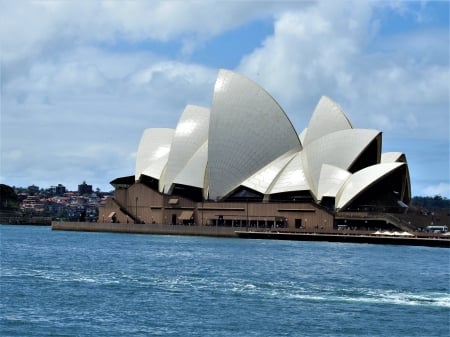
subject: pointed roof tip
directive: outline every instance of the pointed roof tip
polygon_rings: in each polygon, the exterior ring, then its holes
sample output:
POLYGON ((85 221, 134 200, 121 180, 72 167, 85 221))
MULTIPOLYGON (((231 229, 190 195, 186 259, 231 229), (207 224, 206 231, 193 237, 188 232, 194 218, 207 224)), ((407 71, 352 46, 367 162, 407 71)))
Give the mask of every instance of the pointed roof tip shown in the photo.
POLYGON ((240 76, 244 76, 240 74, 231 70, 224 68, 219 68, 218 72, 217 73, 216 80, 223 74, 229 73, 231 74, 235 74, 240 76))
POLYGON ((312 142, 330 133, 337 131, 348 129, 352 129, 353 127, 341 106, 328 97, 323 95, 319 100, 315 108, 309 123, 307 127, 307 131, 304 137, 304 145, 312 142))
POLYGON ((386 152, 381 154, 381 161, 382 163, 393 162, 402 162, 407 163, 406 155, 404 153, 400 152, 386 152))
POLYGON ((334 103, 334 102, 331 98, 326 95, 322 95, 319 100, 319 102, 322 100, 326 100, 330 101, 334 103))
POLYGON ((316 106, 313 113, 314 113, 317 108, 320 104, 329 104, 335 106, 339 108, 343 111, 339 104, 328 96, 326 95, 321 95, 318 101, 317 102, 316 106))
POLYGON ((197 108, 208 109, 208 110, 211 108, 204 106, 195 104, 191 104, 190 103, 186 104, 183 111, 184 111, 189 108, 197 108))

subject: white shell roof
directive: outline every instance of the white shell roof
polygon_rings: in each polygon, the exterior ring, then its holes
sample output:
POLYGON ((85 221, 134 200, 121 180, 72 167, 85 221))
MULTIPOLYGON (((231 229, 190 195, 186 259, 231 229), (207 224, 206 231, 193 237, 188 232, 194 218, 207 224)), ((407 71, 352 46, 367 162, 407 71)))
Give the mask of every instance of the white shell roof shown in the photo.
MULTIPOLYGON (((136 181, 143 174, 159 180, 159 192, 171 194, 174 183, 201 188, 206 199, 223 199, 239 186, 248 187, 265 195, 308 190, 318 202, 324 197, 335 197, 335 208, 344 208, 368 187, 402 165, 407 165, 405 155, 400 152, 381 153, 381 132, 376 130, 354 129, 340 106, 327 97, 322 97, 316 107, 308 126, 298 135, 284 111, 272 97, 256 83, 241 75, 225 70, 220 70, 215 85, 211 109, 192 105, 187 105, 175 129, 145 129, 137 151, 135 174, 136 181), (348 171, 361 155, 375 155, 370 145, 375 139, 378 143, 376 158, 370 161, 380 163, 363 169, 353 174, 348 171)), ((406 166, 402 195, 410 199, 410 187, 409 174, 406 166)))
POLYGON ((355 173, 345 182, 336 196, 335 204, 337 209, 345 208, 355 197, 377 181, 381 178, 385 176, 404 164, 405 163, 383 163, 370 166, 355 173))
POLYGON ((320 200, 324 197, 335 197, 341 187, 345 182, 352 174, 345 170, 335 166, 324 164, 321 169, 319 182, 317 199, 320 200))
POLYGON ((136 158, 135 179, 138 180, 142 173, 159 180, 167 162, 174 133, 174 129, 162 128, 145 129, 141 138, 136 158))
POLYGON ((326 135, 306 145, 304 151, 306 157, 307 177, 312 191, 316 198, 318 198, 318 186, 322 165, 327 164, 332 165, 345 170, 349 169, 353 163, 364 150, 376 137, 380 135, 379 131, 367 129, 348 129, 334 132, 326 135))
MULTIPOLYGON (((207 141, 208 136, 209 118, 210 112, 208 108, 192 105, 187 105, 179 121, 172 141, 171 148, 163 181, 159 183, 166 193, 171 190, 175 179, 185 168, 188 163, 201 146, 207 141)), ((188 169, 192 171, 196 168, 191 164, 188 169)), ((201 170, 201 166, 199 161, 197 169, 201 170)), ((190 178, 184 183, 188 185, 190 178)), ((203 170, 206 168, 203 165, 203 170)))
POLYGON ((336 103, 327 97, 326 96, 322 96, 314 111, 308 126, 307 131, 301 144, 306 145, 324 136, 339 130, 351 129, 352 126, 341 107, 336 103))
POLYGON ((298 152, 292 160, 287 164, 274 181, 271 186, 267 193, 272 194, 287 192, 300 191, 306 191, 310 190, 310 188, 304 173, 302 159, 302 152, 298 152))
POLYGON ((208 145, 207 140, 194 154, 185 165, 184 167, 176 177, 174 180, 174 183, 186 185, 201 188, 203 188, 205 183, 204 180, 205 171, 207 163, 208 145))
POLYGON ((285 113, 275 100, 263 89, 254 82, 245 77, 227 70, 220 70, 215 86, 210 118, 208 156, 209 197, 213 199, 224 197, 263 167, 287 152, 292 150, 301 151, 301 145, 295 130, 285 113))
POLYGON ((242 183, 242 185, 250 188, 261 193, 265 194, 274 180, 280 172, 286 165, 296 154, 291 151, 283 155, 267 165, 242 183))

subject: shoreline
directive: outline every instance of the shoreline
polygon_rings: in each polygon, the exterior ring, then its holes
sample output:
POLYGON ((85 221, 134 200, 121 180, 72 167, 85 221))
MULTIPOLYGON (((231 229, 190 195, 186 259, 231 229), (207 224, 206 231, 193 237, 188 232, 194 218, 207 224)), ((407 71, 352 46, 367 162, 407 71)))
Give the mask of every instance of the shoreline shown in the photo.
POLYGON ((450 248, 450 238, 446 239, 430 237, 404 237, 378 236, 363 234, 354 234, 344 233, 340 234, 320 233, 283 232, 271 231, 237 230, 241 227, 194 226, 151 224, 96 223, 84 222, 69 222, 53 221, 51 225, 52 230, 123 233, 136 234, 182 235, 253 239, 278 240, 307 241, 318 241, 331 242, 354 243, 399 245, 420 246, 450 248))

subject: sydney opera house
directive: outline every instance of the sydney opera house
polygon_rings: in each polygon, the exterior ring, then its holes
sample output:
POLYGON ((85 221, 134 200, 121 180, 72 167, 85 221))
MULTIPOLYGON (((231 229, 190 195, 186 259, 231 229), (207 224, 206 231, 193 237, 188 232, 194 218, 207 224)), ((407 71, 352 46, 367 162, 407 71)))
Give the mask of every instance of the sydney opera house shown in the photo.
POLYGON ((283 109, 262 87, 244 76, 228 70, 220 70, 215 83, 211 107, 187 105, 174 129, 162 128, 144 129, 138 148, 134 175, 117 178, 110 183, 116 188, 114 198, 110 198, 99 216, 103 221, 134 222, 165 224, 194 224, 208 226, 224 226, 297 229, 308 230, 330 230, 345 226, 382 228, 396 225, 387 214, 403 213, 411 199, 409 172, 405 155, 399 152, 382 153, 382 133, 376 130, 354 128, 339 105, 325 96, 320 99, 306 128, 298 134, 283 109))

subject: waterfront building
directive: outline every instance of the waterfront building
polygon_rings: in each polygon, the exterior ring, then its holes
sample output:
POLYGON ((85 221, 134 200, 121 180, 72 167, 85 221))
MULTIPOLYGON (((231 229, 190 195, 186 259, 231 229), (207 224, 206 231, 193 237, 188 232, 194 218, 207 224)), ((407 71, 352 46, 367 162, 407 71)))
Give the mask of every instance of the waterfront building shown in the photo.
POLYGON ((320 98, 307 127, 299 135, 279 104, 258 84, 239 74, 226 70, 220 70, 214 88, 211 108, 187 105, 174 129, 152 128, 144 130, 138 149, 134 175, 117 178, 110 183, 115 187, 115 194, 100 211, 99 219, 103 221, 133 222, 274 228, 292 230, 325 231, 347 227, 400 227, 404 226, 394 215, 405 211, 411 199, 410 181, 406 156, 400 152, 382 153, 382 133, 377 130, 354 128, 340 106, 328 97, 320 98))

